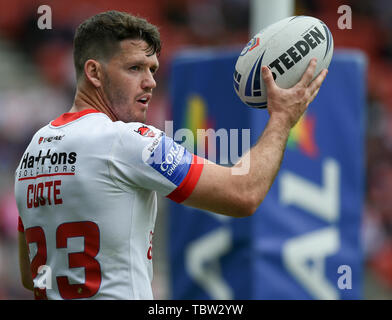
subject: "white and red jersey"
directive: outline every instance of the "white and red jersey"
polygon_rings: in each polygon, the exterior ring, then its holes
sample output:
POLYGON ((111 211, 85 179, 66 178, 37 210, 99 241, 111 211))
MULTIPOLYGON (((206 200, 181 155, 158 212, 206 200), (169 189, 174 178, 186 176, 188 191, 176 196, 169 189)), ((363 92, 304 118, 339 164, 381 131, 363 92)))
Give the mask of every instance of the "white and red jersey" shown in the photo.
POLYGON ((151 250, 157 207, 157 193, 180 203, 191 194, 201 174, 203 162, 156 128, 139 123, 112 122, 104 113, 91 109, 75 113, 66 113, 39 130, 33 137, 16 170, 15 183, 15 194, 20 217, 19 230, 24 232, 28 246, 33 279, 36 286, 45 284, 46 289, 35 289, 36 298, 61 299, 88 298, 101 299, 153 299, 151 284, 153 272, 151 250), (50 274, 50 285, 41 278, 50 274), (41 266, 47 266, 44 273, 41 266))

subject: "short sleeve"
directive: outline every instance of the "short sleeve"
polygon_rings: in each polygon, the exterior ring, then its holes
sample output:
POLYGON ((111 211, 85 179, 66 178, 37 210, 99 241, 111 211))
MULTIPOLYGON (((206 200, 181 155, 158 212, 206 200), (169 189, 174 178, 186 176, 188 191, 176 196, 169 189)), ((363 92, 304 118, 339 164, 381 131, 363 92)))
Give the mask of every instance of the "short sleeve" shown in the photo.
POLYGON ((111 156, 109 162, 109 166, 112 178, 119 186, 126 190, 131 190, 137 188, 142 188, 155 191, 177 202, 182 202, 191 194, 198 181, 204 165, 204 159, 197 157, 160 130, 152 126, 147 126, 141 123, 117 123, 119 135, 114 143, 111 156))

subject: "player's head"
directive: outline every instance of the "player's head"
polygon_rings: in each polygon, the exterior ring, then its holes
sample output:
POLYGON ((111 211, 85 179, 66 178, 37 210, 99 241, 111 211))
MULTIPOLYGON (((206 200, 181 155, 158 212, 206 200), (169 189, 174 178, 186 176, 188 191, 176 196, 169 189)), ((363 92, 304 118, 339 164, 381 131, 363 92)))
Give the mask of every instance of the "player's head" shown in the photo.
POLYGON ((151 97, 151 93, 156 84, 153 76, 158 67, 158 56, 161 49, 160 36, 157 27, 149 23, 144 19, 123 12, 109 11, 91 17, 82 23, 76 30, 74 41, 74 60, 77 79, 78 83, 89 83, 98 91, 104 101, 118 119, 125 122, 136 121, 144 122, 149 101, 151 97), (142 99, 147 97, 147 103, 142 99))

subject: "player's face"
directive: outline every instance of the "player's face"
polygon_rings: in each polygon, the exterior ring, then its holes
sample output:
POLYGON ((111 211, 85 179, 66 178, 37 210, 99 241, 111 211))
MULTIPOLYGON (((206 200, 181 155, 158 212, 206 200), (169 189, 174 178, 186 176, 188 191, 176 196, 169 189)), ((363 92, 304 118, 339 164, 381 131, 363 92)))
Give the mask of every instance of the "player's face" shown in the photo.
POLYGON ((156 85, 154 75, 159 66, 158 60, 156 54, 149 56, 146 50, 148 46, 146 42, 142 40, 131 40, 127 39, 120 42, 120 49, 103 67, 103 75, 102 88, 108 102, 112 110, 118 119, 125 122, 145 122, 146 118, 146 114, 152 96, 152 92, 156 85))

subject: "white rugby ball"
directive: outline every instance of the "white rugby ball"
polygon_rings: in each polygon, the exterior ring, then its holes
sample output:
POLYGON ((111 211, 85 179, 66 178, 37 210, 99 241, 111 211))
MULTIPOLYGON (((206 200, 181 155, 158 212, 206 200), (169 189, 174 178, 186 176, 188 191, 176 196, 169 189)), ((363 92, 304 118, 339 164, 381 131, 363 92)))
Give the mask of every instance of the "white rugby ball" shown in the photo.
POLYGON ((268 66, 272 72, 275 81, 278 86, 282 88, 289 88, 295 85, 301 78, 309 63, 312 58, 317 58, 317 64, 313 80, 319 74, 321 70, 328 67, 331 61, 334 48, 332 35, 327 26, 320 20, 316 18, 308 16, 295 16, 283 19, 263 29, 252 38, 241 52, 235 65, 234 80, 234 87, 235 91, 241 100, 246 104, 252 107, 259 108, 266 108, 267 104, 267 93, 265 85, 262 78, 261 69, 262 64, 268 66))

